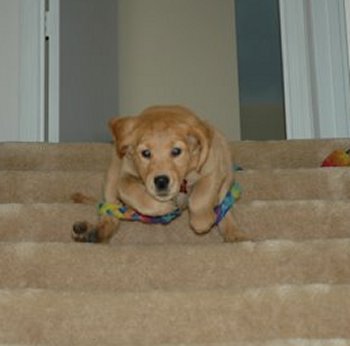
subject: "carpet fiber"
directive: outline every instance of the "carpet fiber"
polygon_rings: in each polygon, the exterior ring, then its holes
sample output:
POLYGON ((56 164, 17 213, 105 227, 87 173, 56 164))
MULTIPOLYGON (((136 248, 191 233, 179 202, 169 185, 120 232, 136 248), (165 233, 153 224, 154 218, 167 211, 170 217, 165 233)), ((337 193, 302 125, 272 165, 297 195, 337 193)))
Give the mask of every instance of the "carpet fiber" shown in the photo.
POLYGON ((243 194, 233 211, 238 227, 253 240, 239 243, 224 243, 217 229, 204 236, 197 236, 189 229, 187 212, 168 226, 124 222, 109 245, 84 244, 71 242, 70 233, 73 222, 80 220, 96 220, 95 206, 73 204, 70 200, 71 193, 80 192, 100 198, 104 176, 112 151, 109 144, 50 144, 0 143, 0 345, 118 345, 289 346, 350 346, 350 168, 320 168, 320 163, 334 148, 350 149, 350 140, 296 140, 298 141, 232 142, 232 154, 244 170, 237 173, 237 178, 243 189, 243 194))

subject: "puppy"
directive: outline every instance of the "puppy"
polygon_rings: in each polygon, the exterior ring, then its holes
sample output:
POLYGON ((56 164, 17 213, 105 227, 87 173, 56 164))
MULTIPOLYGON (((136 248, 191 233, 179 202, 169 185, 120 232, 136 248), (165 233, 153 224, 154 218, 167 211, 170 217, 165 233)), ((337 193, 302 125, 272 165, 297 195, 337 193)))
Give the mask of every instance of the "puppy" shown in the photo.
MULTIPOLYGON (((155 106, 146 109, 139 116, 117 117, 110 120, 109 125, 115 141, 115 149, 106 179, 104 197, 106 202, 113 203, 122 202, 142 214, 152 216, 165 215, 180 206, 179 192, 181 186, 185 180, 188 186, 188 200, 186 206, 189 211, 190 225, 196 233, 201 234, 210 231, 216 219, 214 208, 222 201, 232 185, 234 180, 231 155, 228 143, 222 134, 207 123, 200 119, 189 109, 179 106, 155 106)), ((118 226, 118 219, 110 216, 102 216, 96 225, 92 225, 85 222, 76 223, 73 227, 73 238, 78 241, 103 242, 110 238, 118 226)), ((226 241, 242 239, 242 235, 234 225, 232 213, 228 212, 218 225, 226 241)))

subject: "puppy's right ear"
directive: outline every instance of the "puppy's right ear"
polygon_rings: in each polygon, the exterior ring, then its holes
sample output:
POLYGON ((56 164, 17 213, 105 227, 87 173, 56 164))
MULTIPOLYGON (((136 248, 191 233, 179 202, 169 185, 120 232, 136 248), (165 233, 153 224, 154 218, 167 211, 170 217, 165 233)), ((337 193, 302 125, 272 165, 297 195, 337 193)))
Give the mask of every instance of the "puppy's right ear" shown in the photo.
POLYGON ((136 118, 131 116, 125 117, 116 117, 109 120, 108 124, 111 131, 114 137, 118 156, 121 158, 125 155, 132 144, 134 128, 136 123, 136 118))

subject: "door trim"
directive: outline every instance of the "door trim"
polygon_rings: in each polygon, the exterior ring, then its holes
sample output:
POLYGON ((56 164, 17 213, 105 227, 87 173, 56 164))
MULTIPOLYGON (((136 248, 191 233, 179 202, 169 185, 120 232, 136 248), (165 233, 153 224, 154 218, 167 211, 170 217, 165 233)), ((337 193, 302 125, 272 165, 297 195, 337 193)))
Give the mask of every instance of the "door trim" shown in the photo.
POLYGON ((57 143, 59 140, 59 130, 60 108, 59 100, 60 98, 60 51, 59 36, 60 14, 60 0, 49 0, 49 6, 47 14, 47 33, 49 41, 47 55, 48 53, 48 80, 47 78, 48 92, 47 96, 48 104, 48 114, 47 119, 48 123, 47 127, 48 131, 48 141, 57 143))
POLYGON ((309 55, 308 29, 305 18, 306 14, 306 8, 304 0, 280 0, 281 45, 282 49, 282 53, 284 84, 286 127, 287 139, 296 138, 314 138, 314 122, 312 116, 312 111, 313 107, 312 103, 309 55))
POLYGON ((34 1, 21 1, 19 10, 20 12, 20 55, 19 62, 20 66, 19 81, 19 141, 45 141, 45 0, 36 0, 34 1))

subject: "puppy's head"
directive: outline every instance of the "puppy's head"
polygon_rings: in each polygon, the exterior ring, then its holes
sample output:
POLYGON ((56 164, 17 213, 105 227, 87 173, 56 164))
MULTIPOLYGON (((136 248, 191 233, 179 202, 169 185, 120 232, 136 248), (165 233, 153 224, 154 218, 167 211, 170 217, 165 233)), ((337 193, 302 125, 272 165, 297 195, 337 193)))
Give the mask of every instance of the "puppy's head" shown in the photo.
POLYGON ((126 157, 134 162, 135 172, 144 183, 149 194, 158 200, 163 201, 169 200, 178 194, 182 182, 188 173, 195 170, 200 171, 208 156, 212 135, 212 129, 188 109, 178 106, 170 106, 164 107, 159 106, 148 108, 137 117, 124 117, 111 119, 109 125, 115 139, 117 152, 121 158, 126 157))

